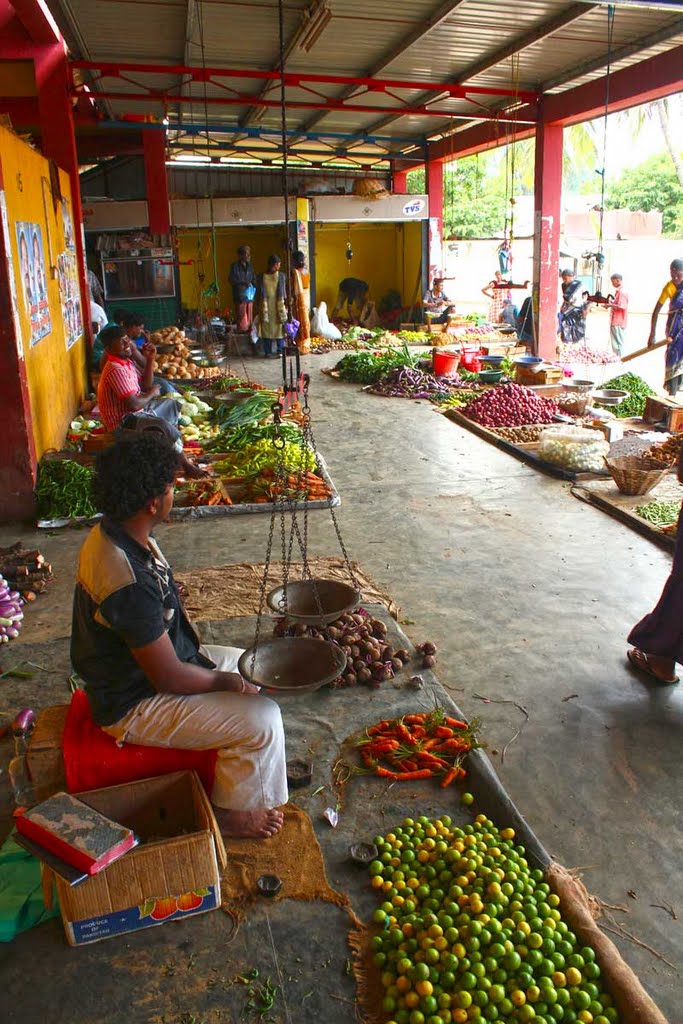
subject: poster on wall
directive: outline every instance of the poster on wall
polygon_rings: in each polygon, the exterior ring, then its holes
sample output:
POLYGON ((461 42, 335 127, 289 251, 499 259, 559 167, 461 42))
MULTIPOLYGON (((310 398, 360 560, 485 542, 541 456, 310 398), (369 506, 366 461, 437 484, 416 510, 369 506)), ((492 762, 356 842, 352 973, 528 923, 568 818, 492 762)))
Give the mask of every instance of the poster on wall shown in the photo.
POLYGON ((75 252, 75 239, 72 220, 67 199, 63 197, 61 201, 65 249, 70 252, 75 252))
POLYGON ((50 333, 51 327, 41 226, 37 223, 25 222, 16 222, 16 230, 21 284, 24 306, 30 321, 31 332, 29 345, 33 346, 50 333))
POLYGON ((69 350, 82 335, 83 331, 77 261, 75 253, 71 252, 64 252, 58 255, 57 266, 58 276, 66 349, 69 350))

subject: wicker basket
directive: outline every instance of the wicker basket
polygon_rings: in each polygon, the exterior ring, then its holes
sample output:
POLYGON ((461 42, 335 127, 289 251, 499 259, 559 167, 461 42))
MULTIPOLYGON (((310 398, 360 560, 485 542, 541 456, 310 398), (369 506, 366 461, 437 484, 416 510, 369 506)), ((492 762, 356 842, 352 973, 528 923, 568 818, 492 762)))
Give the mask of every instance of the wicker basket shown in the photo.
POLYGON ((644 495, 654 488, 664 477, 668 471, 668 467, 662 468, 660 464, 651 459, 635 456, 622 456, 611 459, 606 457, 605 463, 619 490, 623 493, 629 495, 644 495))

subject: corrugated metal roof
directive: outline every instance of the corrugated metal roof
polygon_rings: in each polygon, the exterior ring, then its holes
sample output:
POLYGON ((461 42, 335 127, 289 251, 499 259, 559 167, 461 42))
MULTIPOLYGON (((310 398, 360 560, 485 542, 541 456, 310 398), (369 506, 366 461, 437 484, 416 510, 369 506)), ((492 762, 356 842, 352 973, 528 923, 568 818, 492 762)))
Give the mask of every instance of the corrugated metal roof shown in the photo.
MULTIPOLYGON (((604 76, 607 49, 607 5, 558 0, 523 0, 389 0, 327 0, 332 17, 308 51, 292 44, 301 36, 302 19, 312 0, 285 0, 284 19, 288 71, 404 79, 424 83, 465 81, 470 87, 535 90, 547 84, 555 93, 604 76)), ((279 52, 278 7, 274 0, 47 0, 74 54, 90 60, 201 65, 276 70, 279 52)), ((477 106, 460 99, 436 99, 432 108, 449 114, 445 119, 416 114, 398 116, 391 111, 399 105, 421 106, 435 96, 418 89, 399 89, 386 94, 330 84, 315 83, 286 90, 289 103, 350 97, 347 102, 374 109, 368 112, 289 108, 286 122, 291 129, 351 133, 376 129, 386 136, 414 136, 416 140, 450 129, 450 117, 504 108, 505 97, 474 94, 477 106)), ((617 7, 613 26, 613 71, 625 68, 683 43, 683 22, 671 9, 617 7)), ((256 80, 223 79, 221 84, 251 98, 250 103, 208 107, 210 122, 236 126, 246 117, 251 125, 274 128, 279 126, 279 109, 258 107, 259 96, 279 100, 279 85, 256 80)), ((128 76, 134 81, 108 80, 100 87, 121 93, 141 91, 136 82, 178 94, 182 84, 176 76, 128 76)), ((129 111, 163 116, 167 105, 156 97, 144 105, 120 98, 109 103, 109 112, 118 118, 129 111)), ((184 94, 192 98, 192 108, 183 109, 183 120, 203 121, 203 84, 184 85, 184 94)), ((208 97, 228 95, 212 82, 205 89, 208 97)))

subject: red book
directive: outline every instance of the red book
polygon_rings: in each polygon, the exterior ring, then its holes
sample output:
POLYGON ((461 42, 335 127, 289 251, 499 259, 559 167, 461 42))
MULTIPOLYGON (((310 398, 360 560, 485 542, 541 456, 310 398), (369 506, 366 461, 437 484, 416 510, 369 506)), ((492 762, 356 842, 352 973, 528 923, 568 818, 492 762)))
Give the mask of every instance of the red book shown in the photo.
POLYGON ((108 818, 74 796, 60 792, 16 817, 16 826, 18 831, 47 850, 86 874, 93 875, 100 871, 127 852, 137 843, 134 833, 128 828, 108 818))

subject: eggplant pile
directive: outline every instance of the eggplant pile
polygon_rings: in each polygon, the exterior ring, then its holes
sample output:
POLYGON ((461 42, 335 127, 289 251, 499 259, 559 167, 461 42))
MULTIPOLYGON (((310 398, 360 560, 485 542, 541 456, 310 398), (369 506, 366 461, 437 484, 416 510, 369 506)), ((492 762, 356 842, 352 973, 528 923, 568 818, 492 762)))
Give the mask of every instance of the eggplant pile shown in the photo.
POLYGON ((446 397, 451 394, 452 387, 430 374, 416 368, 402 366, 391 370, 372 386, 368 390, 374 393, 391 397, 400 397, 414 399, 428 399, 437 396, 442 396, 446 397))
POLYGON ((11 590, 10 586, 3 576, 0 576, 0 643, 6 643, 18 637, 23 617, 22 607, 23 602, 18 591, 11 590))

